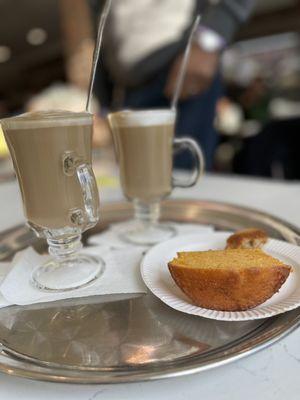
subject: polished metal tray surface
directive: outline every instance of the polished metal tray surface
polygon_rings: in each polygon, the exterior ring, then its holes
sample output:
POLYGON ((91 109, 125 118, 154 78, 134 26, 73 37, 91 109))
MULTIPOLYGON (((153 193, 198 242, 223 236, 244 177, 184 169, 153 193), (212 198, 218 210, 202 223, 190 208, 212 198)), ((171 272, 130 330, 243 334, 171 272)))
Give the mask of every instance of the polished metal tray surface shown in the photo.
MULTIPOLYGON (((285 313, 269 319, 244 322, 221 322, 184 314, 170 308, 150 294, 126 298, 96 297, 40 304, 25 307, 13 306, 0 310, 0 371, 13 375, 35 379, 62 382, 87 383, 101 383, 130 382, 176 376, 192 373, 219 366, 247 355, 274 343, 297 327, 300 322, 300 309, 285 313)), ((295 227, 267 214, 227 204, 192 200, 170 200, 163 203, 162 210, 162 217, 169 220, 209 224, 218 229, 236 229, 254 226, 264 228, 271 237, 299 244, 299 231, 295 227)), ((39 251, 45 251, 45 243, 38 240, 26 227, 22 226, 0 234, 0 260, 8 260, 19 250, 29 245, 33 246, 39 251)), ((132 215, 132 207, 126 203, 116 203, 102 206, 101 223, 88 234, 92 235, 105 229, 109 223, 129 219, 132 215)))

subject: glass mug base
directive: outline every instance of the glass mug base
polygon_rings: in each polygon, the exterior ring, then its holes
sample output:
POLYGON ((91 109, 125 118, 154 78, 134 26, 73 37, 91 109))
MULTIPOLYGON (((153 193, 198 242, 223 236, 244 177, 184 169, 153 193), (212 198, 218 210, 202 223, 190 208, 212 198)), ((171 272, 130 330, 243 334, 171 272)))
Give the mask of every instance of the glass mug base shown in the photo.
POLYGON ((80 288, 87 286, 97 279, 103 274, 105 267, 104 261, 100 258, 85 254, 77 254, 73 257, 59 258, 52 258, 44 264, 35 268, 31 277, 31 284, 40 290, 55 292, 63 292, 80 288))
POLYGON ((147 226, 143 226, 143 224, 138 224, 134 225, 130 224, 130 227, 127 231, 120 234, 121 239, 132 244, 138 245, 151 246, 161 242, 169 239, 176 235, 176 229, 168 224, 162 224, 156 223, 158 224, 154 224, 147 226))

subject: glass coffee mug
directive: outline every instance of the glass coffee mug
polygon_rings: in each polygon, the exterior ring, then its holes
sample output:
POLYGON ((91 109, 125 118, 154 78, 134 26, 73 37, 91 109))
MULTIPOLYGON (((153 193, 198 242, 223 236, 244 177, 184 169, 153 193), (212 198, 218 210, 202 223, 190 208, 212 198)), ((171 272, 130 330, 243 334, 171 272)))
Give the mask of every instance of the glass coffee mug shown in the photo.
POLYGON ((176 231, 174 227, 165 223, 159 223, 160 213, 160 201, 169 195, 174 187, 188 188, 196 184, 204 169, 204 158, 201 150, 195 141, 189 138, 174 138, 176 112, 170 109, 151 110, 133 111, 127 110, 109 114, 108 119, 113 136, 116 154, 119 163, 121 184, 124 195, 133 202, 135 215, 133 222, 129 223, 121 235, 124 240, 139 245, 152 245, 167 239, 175 235, 176 231), (190 151, 194 161, 194 169, 189 177, 177 178, 172 175, 173 163, 173 155, 185 149, 190 151))
POLYGON ((103 273, 104 263, 100 258, 79 252, 82 247, 81 238, 82 233, 96 224, 99 218, 99 195, 91 164, 92 135, 93 115, 85 112, 75 113, 65 111, 49 111, 23 114, 19 116, 1 120, 1 125, 8 145, 18 179, 23 202, 24 210, 28 224, 38 236, 46 239, 48 244, 51 257, 46 263, 35 268, 32 275, 32 283, 41 290, 56 291, 63 291, 70 290, 84 286, 98 278, 103 273))

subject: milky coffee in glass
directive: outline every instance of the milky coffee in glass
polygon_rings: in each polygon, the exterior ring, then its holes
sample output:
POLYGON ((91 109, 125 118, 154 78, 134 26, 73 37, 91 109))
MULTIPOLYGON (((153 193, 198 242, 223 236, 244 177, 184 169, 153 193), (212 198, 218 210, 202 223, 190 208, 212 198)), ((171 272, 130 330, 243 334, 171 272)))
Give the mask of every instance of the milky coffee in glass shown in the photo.
MULTIPOLYGON (((64 152, 73 152, 87 163, 91 165, 92 123, 92 115, 86 112, 76 113, 65 111, 46 111, 44 112, 26 113, 14 118, 2 121, 2 126, 18 178, 26 216, 29 223, 36 231, 41 231, 43 227, 56 230, 73 225, 74 219, 71 212, 85 209, 84 201, 81 188, 76 175, 70 176, 64 173, 62 166, 64 152)), ((98 197, 94 196, 93 200, 95 209, 98 207, 98 197)))
POLYGON ((134 219, 124 223, 119 236, 122 240, 137 245, 150 246, 168 239, 176 234, 176 230, 171 224, 160 222, 161 200, 169 195, 174 187, 188 188, 194 186, 198 181, 204 170, 204 158, 200 147, 193 139, 186 137, 174 138, 176 111, 172 109, 149 109, 147 110, 127 110, 109 114, 108 119, 113 136, 116 153, 120 168, 120 178, 123 192, 127 198, 133 202, 134 214, 134 219), (193 164, 191 172, 181 177, 173 173, 173 155, 181 151, 189 151, 193 164))
POLYGON ((139 112, 123 111, 115 113, 109 115, 109 122, 112 130, 118 162, 119 162, 121 183, 124 194, 130 199, 138 199, 145 202, 149 202, 156 201, 170 194, 172 187, 172 165, 175 113, 170 110, 148 110, 139 112))

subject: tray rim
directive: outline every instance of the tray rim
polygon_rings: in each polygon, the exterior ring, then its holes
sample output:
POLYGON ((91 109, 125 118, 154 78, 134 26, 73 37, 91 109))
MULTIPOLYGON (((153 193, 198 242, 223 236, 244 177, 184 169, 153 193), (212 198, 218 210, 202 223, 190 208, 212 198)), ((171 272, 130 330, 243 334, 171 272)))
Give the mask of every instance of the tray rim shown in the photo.
MULTIPOLYGON (((75 383, 119 383, 143 381, 173 377, 196 373, 226 364, 252 354, 273 344, 295 330, 300 324, 300 311, 294 310, 268 319, 269 325, 275 325, 276 330, 272 329, 263 335, 257 333, 265 323, 264 322, 248 334, 248 339, 239 338, 234 343, 223 346, 216 352, 220 353, 216 359, 212 353, 209 358, 203 355, 191 357, 190 363, 185 357, 181 366, 181 360, 169 363, 151 364, 130 368, 130 372, 119 369, 112 372, 110 368, 94 369, 79 369, 48 366, 43 362, 42 364, 29 357, 20 358, 2 344, 0 348, 0 372, 16 376, 44 381, 75 383), (282 323, 276 328, 276 321, 287 318, 287 314, 293 317, 282 323)), ((279 224, 287 230, 288 241, 299 245, 300 229, 292 224, 263 211, 228 203, 222 202, 193 199, 188 199, 171 199, 164 202, 165 205, 187 206, 191 204, 226 211, 245 214, 255 214, 257 218, 270 219, 272 223, 279 224)), ((116 209, 129 212, 131 205, 123 201, 103 203, 102 212, 112 212, 116 209)), ((28 232, 29 228, 24 225, 18 225, 0 233, 0 240, 8 234, 20 231, 28 232)))
POLYGON ((112 372, 107 367, 103 371, 79 370, 60 368, 55 372, 53 368, 44 366, 30 362, 29 363, 31 369, 28 369, 28 363, 26 360, 15 358, 3 349, 0 355, 0 372, 5 373, 9 375, 41 381, 84 384, 100 384, 127 383, 157 380, 194 374, 225 365, 251 355, 272 345, 297 329, 300 324, 300 312, 295 318, 282 328, 280 332, 267 339, 265 338, 253 347, 249 348, 249 344, 253 339, 243 342, 243 347, 239 349, 239 345, 231 347, 231 351, 233 354, 228 357, 228 351, 224 351, 225 354, 216 361, 213 358, 208 362, 195 365, 195 362, 184 366, 179 370, 177 365, 168 369, 164 363, 159 369, 154 365, 147 366, 146 368, 137 367, 134 375, 123 374, 121 370, 112 372), (6 362, 7 358, 11 362, 11 366, 6 362), (247 350, 242 350, 244 346, 247 350), (59 371, 63 374, 58 375, 59 371), (139 370, 143 371, 137 372, 139 370))
MULTIPOLYGON (((256 214, 257 218, 263 218, 264 221, 271 220, 277 225, 282 225, 284 228, 292 231, 294 244, 300 245, 300 225, 299 227, 283 219, 263 210, 228 202, 223 202, 206 199, 183 198, 177 199, 172 198, 167 200, 162 201, 162 207, 170 205, 168 203, 179 205, 182 203, 186 206, 190 203, 194 204, 195 202, 211 208, 212 210, 216 207, 221 207, 224 211, 228 210, 236 210, 235 214, 237 215, 239 211, 247 215, 249 213, 256 214)), ((123 211, 133 210, 132 204, 125 200, 118 201, 104 202, 102 204, 102 210, 100 214, 100 225, 103 213, 108 209, 112 211, 121 207, 123 208, 123 211)), ((33 240, 35 241, 39 240, 25 223, 23 224, 18 224, 7 229, 0 231, 0 243, 7 235, 16 233, 18 231, 29 234, 31 234, 33 240)), ((87 232, 93 232, 93 228, 87 232)), ((1 246, 0 248, 0 255, 1 257, 1 246)), ((0 262, 2 261, 0 257, 0 262)))

